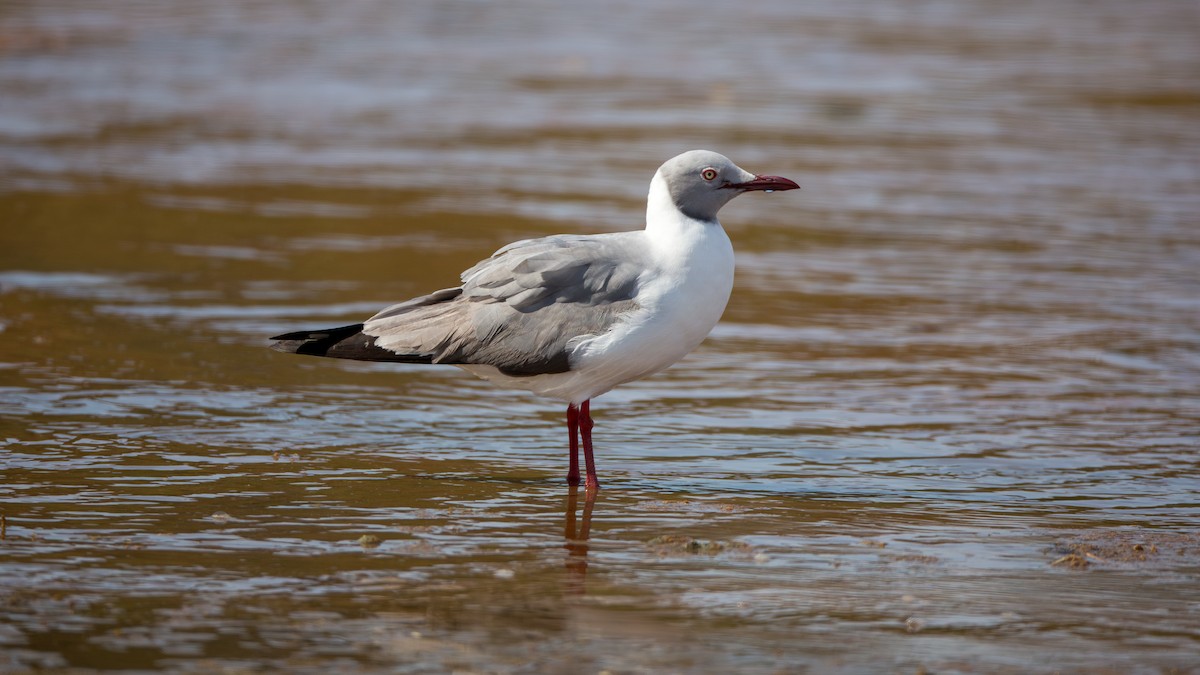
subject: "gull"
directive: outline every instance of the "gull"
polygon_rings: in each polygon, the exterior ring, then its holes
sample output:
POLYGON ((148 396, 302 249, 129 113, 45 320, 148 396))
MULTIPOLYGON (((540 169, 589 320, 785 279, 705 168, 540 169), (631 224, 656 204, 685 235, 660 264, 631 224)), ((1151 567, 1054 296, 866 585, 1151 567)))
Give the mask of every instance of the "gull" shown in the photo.
POLYGON ((502 387, 520 389, 565 402, 569 441, 568 485, 579 485, 579 442, 582 438, 586 469, 586 489, 592 496, 600 488, 593 455, 590 400, 620 385, 661 372, 695 349, 718 322, 727 304, 734 281, 734 251, 717 217, 719 209, 742 192, 798 190, 797 183, 779 176, 751 174, 716 152, 692 149, 665 162, 650 180, 645 229, 592 235, 562 234, 510 243, 461 274, 461 285, 388 306, 364 322, 330 329, 293 332, 275 336, 271 348, 281 352, 366 361, 454 365, 502 387))

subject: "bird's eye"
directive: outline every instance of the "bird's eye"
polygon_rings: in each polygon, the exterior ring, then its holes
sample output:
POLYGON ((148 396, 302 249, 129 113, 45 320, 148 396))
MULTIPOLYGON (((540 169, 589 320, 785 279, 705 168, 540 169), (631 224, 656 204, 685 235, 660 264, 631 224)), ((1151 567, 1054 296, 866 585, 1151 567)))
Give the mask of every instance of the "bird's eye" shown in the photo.
POLYGON ((718 173, 716 170, 710 167, 711 168, 706 168, 701 171, 702 178, 706 181, 712 181, 717 177, 718 173))

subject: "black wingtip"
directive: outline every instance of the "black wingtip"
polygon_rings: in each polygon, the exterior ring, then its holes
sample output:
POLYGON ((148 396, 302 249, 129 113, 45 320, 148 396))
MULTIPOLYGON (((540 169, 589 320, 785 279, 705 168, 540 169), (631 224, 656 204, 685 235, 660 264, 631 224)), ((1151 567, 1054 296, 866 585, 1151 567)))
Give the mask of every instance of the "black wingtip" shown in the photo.
POLYGON ((280 335, 270 338, 276 341, 270 345, 270 349, 279 352, 354 360, 367 361, 432 364, 432 356, 427 354, 401 354, 376 346, 373 337, 361 333, 364 327, 362 323, 335 328, 309 331, 299 331, 280 335))
POLYGON ((330 349, 342 341, 361 332, 364 324, 360 323, 336 328, 286 333, 269 338, 276 342, 269 347, 276 351, 321 356, 326 355, 330 349))

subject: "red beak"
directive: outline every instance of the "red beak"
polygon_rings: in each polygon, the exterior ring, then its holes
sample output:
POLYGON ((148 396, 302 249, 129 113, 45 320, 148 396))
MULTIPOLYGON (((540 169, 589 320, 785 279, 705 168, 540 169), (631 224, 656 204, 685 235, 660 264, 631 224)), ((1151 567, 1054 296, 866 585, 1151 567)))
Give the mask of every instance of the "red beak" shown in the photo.
POLYGON ((747 191, 783 191, 796 189, 800 189, 800 186, 792 180, 779 176, 761 175, 756 175, 754 179, 740 183, 729 184, 722 187, 747 191))

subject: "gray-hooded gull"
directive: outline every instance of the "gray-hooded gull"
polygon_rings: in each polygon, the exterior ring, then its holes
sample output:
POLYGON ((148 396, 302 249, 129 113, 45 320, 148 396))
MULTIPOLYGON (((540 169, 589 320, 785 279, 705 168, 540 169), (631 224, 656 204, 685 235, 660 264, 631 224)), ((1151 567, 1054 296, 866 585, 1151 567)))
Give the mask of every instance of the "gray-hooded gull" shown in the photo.
POLYGON ((593 455, 589 401, 623 383, 643 378, 669 367, 698 346, 723 315, 734 281, 734 252, 716 214, 729 201, 743 192, 798 189, 797 183, 783 177, 751 174, 718 153, 696 149, 670 159, 659 168, 650 184, 644 230, 591 235, 557 235, 511 243, 461 274, 461 285, 387 307, 363 323, 331 329, 293 332, 271 338, 276 351, 355 360, 455 365, 503 387, 522 389, 567 402, 570 457, 568 484, 579 484, 578 447, 582 436, 588 491, 599 489, 593 455))

